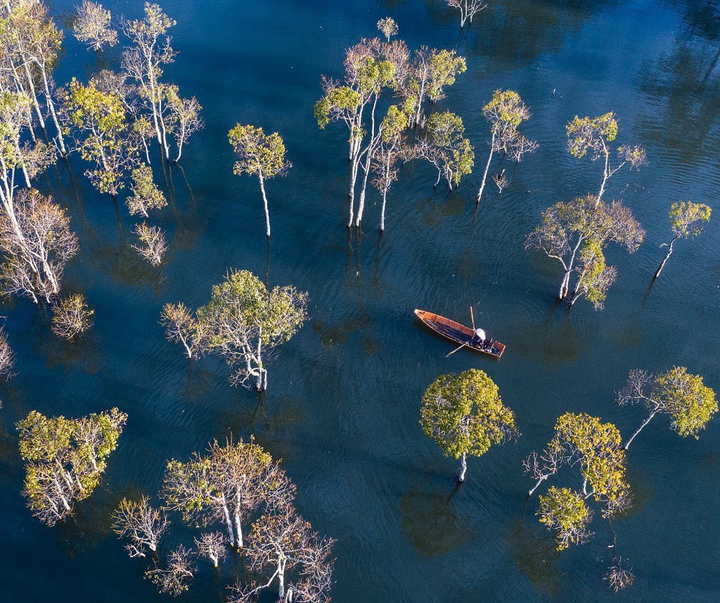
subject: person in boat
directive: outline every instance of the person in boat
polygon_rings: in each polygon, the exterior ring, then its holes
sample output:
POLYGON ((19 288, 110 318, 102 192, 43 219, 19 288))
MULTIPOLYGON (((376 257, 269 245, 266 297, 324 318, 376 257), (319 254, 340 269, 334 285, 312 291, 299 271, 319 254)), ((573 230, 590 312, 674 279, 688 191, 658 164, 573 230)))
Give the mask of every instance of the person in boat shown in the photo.
POLYGON ((475 330, 471 340, 471 344, 482 347, 486 344, 486 335, 483 329, 477 328, 475 330))

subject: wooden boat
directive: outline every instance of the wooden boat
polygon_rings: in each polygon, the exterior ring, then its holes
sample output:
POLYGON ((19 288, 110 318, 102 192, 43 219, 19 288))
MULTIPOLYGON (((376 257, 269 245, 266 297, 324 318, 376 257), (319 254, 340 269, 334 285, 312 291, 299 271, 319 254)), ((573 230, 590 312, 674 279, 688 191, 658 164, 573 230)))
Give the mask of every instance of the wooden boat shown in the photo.
POLYGON ((431 329, 441 335, 459 344, 466 344, 465 347, 499 358, 503 355, 506 345, 490 338, 486 339, 484 343, 473 340, 475 332, 472 328, 431 312, 415 309, 416 316, 426 325, 431 329))

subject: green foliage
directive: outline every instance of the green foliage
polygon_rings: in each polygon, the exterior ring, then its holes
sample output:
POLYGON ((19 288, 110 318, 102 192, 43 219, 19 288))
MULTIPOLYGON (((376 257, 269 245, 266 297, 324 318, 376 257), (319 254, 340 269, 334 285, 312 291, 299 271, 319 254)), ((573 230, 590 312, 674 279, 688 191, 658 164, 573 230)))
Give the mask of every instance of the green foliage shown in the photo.
POLYGON ((442 375, 428 387, 422 399, 421 424, 426 435, 438 444, 446 456, 458 458, 464 455, 481 456, 494 444, 499 444, 516 434, 514 413, 503 405, 496 385, 482 370, 471 369, 458 375, 442 375))
POLYGON ((266 135, 261 128, 250 125, 245 126, 238 124, 228 132, 229 141, 238 159, 234 164, 233 173, 237 175, 247 174, 252 175, 257 175, 265 179, 284 174, 291 165, 285 158, 285 147, 282 139, 278 133, 266 135))
POLYGON ((427 96, 430 102, 434 103, 445 98, 444 88, 455 83, 456 75, 466 72, 466 62, 465 58, 456 56, 456 52, 444 50, 437 51, 433 50, 430 56, 429 67, 429 73, 427 87, 427 96))
POLYGON ((20 454, 25 463, 26 473, 24 494, 28 499, 28 505, 35 515, 50 526, 70 515, 75 502, 89 497, 97 485, 106 466, 107 457, 115 448, 128 416, 114 408, 107 412, 94 414, 76 419, 67 419, 63 416, 48 418, 33 410, 27 418, 17 424, 20 435, 20 454))
POLYGON ((568 151, 575 157, 579 159, 585 156, 590 149, 596 159, 602 151, 607 149, 606 143, 614 140, 619 132, 614 112, 610 112, 594 118, 586 117, 581 118, 577 116, 567 125, 568 151))
POLYGON ((157 186, 154 182, 152 168, 144 163, 132 170, 132 190, 134 194, 126 199, 126 203, 131 215, 141 215, 147 218, 149 209, 161 209, 167 205, 167 201, 165 195, 157 186))
POLYGON ((703 222, 709 221, 711 214, 711 208, 705 204, 686 201, 671 204, 669 216, 672 232, 679 238, 691 238, 699 235, 702 231, 704 226, 703 222))
POLYGON ((592 512, 588 507, 580 494, 567 488, 557 488, 553 486, 548 489, 547 494, 539 496, 540 504, 539 509, 536 513, 540 518, 540 522, 545 524, 550 529, 556 531, 556 546, 559 551, 565 550, 572 544, 583 544, 591 535, 586 529, 592 518, 592 512))
POLYGON ((718 408, 715 392, 704 384, 701 376, 688 373, 686 367, 673 367, 672 369, 656 377, 650 394, 650 398, 660 403, 663 412, 669 414, 672 419, 671 427, 682 437, 691 436, 698 440, 700 430, 704 429, 718 408))
POLYGON ((492 100, 483 107, 483 114, 493 126, 493 128, 509 127, 516 128, 524 121, 530 118, 530 113, 517 92, 510 90, 503 90, 499 89, 494 91, 492 100))
POLYGON ((450 187, 458 186, 462 178, 471 173, 474 165, 474 152, 469 140, 464 137, 465 129, 461 117, 449 111, 432 114, 428 119, 426 125, 426 131, 427 141, 430 145, 426 157, 435 164, 439 171, 444 176, 450 187))

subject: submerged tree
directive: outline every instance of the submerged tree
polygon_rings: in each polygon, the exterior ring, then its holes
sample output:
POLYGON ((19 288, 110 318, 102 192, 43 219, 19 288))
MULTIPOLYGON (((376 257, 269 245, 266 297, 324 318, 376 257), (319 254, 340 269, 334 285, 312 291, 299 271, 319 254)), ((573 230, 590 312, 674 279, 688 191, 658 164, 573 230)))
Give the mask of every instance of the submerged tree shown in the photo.
POLYGON ((134 231, 140 243, 131 245, 132 249, 136 251, 139 255, 153 266, 158 266, 162 263, 167 247, 167 242, 164 234, 161 228, 156 226, 150 226, 145 223, 141 223, 134 226, 134 231))
POLYGON ((238 175, 246 174, 258 177, 264 204, 266 223, 266 235, 269 239, 271 233, 270 220, 267 196, 265 189, 265 180, 280 176, 285 175, 291 166, 290 162, 286 160, 285 155, 286 150, 282 139, 277 132, 267 136, 262 129, 251 125, 245 126, 238 124, 228 132, 229 141, 233 148, 237 159, 233 167, 233 174, 238 175))
POLYGON ((602 250, 611 242, 625 247, 629 253, 635 252, 644 238, 645 232, 629 210, 619 202, 608 204, 599 202, 592 194, 569 202, 559 202, 544 211, 542 224, 527 236, 526 249, 541 250, 549 257, 557 260, 563 265, 564 273, 558 295, 558 300, 567 300, 571 305, 584 293, 597 310, 602 308, 607 289, 614 280, 616 272, 614 267, 606 266, 602 250), (577 274, 574 286, 571 291, 571 276, 577 274))
POLYGON ((425 136, 416 145, 416 155, 427 160, 434 165, 438 172, 438 176, 434 186, 444 177, 450 190, 458 186, 462 178, 471 173, 474 163, 474 151, 468 139, 464 137, 465 128, 461 118, 457 115, 448 111, 438 113, 434 113, 427 120, 425 128, 425 136))
POLYGON ((537 149, 537 143, 524 137, 518 130, 519 125, 530 117, 530 111, 521 99, 518 93, 510 90, 496 90, 491 101, 483 107, 483 114, 490 124, 491 137, 490 146, 490 151, 480 187, 477 195, 476 202, 480 202, 485 186, 494 153, 501 152, 519 163, 525 153, 532 152, 537 149))
POLYGON ((479 12, 487 7, 487 3, 482 0, 446 0, 448 7, 455 8, 460 12, 460 27, 464 28, 467 22, 472 23, 473 17, 479 12))
POLYGON ((667 261, 673 253, 673 247, 676 240, 683 238, 693 238, 699 235, 703 229, 703 222, 709 221, 711 214, 711 209, 708 205, 689 201, 687 202, 672 203, 669 215, 671 230, 674 236, 668 245, 668 251, 654 275, 654 279, 659 277, 667 261))
POLYGON ((612 423, 602 423, 598 418, 583 414, 567 413, 558 418, 555 427, 555 434, 544 450, 539 453, 535 451, 523 462, 524 469, 536 482, 528 495, 532 495, 544 481, 553 476, 564 466, 579 468, 582 484, 581 491, 574 491, 567 488, 552 488, 542 500, 538 513, 542 522, 555 531, 558 551, 564 549, 570 544, 579 544, 586 541, 590 534, 585 527, 590 523, 591 514, 584 502, 591 497, 601 506, 603 518, 610 518, 626 512, 630 503, 630 487, 625 478, 626 460, 620 432, 612 423))
POLYGON ((603 158, 603 175, 600 188, 596 198, 597 204, 601 203, 608 179, 628 163, 631 168, 638 169, 647 163, 645 150, 639 146, 621 146, 617 148, 619 163, 613 166, 610 161, 612 151, 609 143, 615 140, 618 132, 618 125, 614 113, 610 112, 594 118, 586 117, 581 118, 577 116, 566 126, 568 141, 567 146, 568 150, 575 158, 582 159, 590 150, 592 162, 603 158))
POLYGON ((161 594, 168 594, 172 596, 177 596, 188 590, 190 581, 193 579, 196 569, 194 563, 193 552, 181 544, 176 547, 168 556, 166 566, 159 565, 147 571, 145 576, 154 583, 161 594))
POLYGON ((98 484, 106 466, 107 457, 115 448, 128 416, 115 408, 107 412, 93 414, 77 419, 67 419, 62 416, 49 418, 33 410, 27 418, 17 424, 20 435, 20 454, 25 463, 26 474, 23 492, 34 515, 47 525, 52 526, 72 514, 75 503, 89 497, 98 484))
POLYGON ((688 373, 686 367, 675 367, 662 374, 653 374, 637 369, 630 371, 627 384, 618 394, 617 399, 620 406, 640 404, 644 405, 649 413, 647 417, 625 444, 623 448, 628 449, 635 438, 657 414, 668 414, 671 418, 671 427, 682 437, 691 436, 698 439, 700 430, 704 429, 718 409, 715 392, 704 384, 701 376, 688 373))
POLYGON ((249 271, 229 271, 223 283, 213 287, 210 302, 197 310, 197 319, 207 327, 208 346, 211 351, 215 351, 225 358, 231 369, 230 381, 234 385, 248 385, 253 378, 258 391, 267 390, 267 377, 266 360, 274 348, 288 341, 298 330, 306 319, 307 293, 298 291, 294 286, 276 287, 269 291, 263 282, 249 271))
POLYGON ((253 512, 265 504, 283 505, 292 501, 295 489, 284 472, 268 453, 255 443, 241 441, 237 444, 227 443, 224 447, 214 442, 205 456, 194 453, 188 462, 172 460, 168 462, 164 478, 163 493, 168 509, 180 511, 186 522, 203 527, 221 525, 232 548, 241 549, 244 545, 244 532, 253 512))
POLYGON ((132 170, 132 181, 131 188, 133 195, 127 198, 126 202, 130 215, 140 215, 145 218, 149 218, 148 210, 161 209, 167 205, 167 201, 165 195, 157 186, 154 182, 152 168, 148 165, 142 164, 132 170))
POLYGON ((0 326, 0 377, 7 380, 13 375, 13 369, 15 362, 15 355, 10 346, 4 326, 0 326))
POLYGON ((173 343, 182 342, 189 360, 197 359, 207 351, 208 346, 206 325, 200 322, 187 306, 182 303, 174 304, 167 303, 163 308, 160 322, 165 329, 167 339, 173 343))
POLYGON ((451 374, 441 376, 429 386, 423 396, 421 412, 421 424, 426 435, 438 444, 446 455, 462 460, 458 482, 462 483, 465 479, 467 467, 466 456, 481 456, 494 444, 500 444, 517 434, 514 413, 510 409, 503 405, 496 385, 482 370, 471 369, 456 376, 451 374))
POLYGON ((24 189, 17 193, 10 212, 0 212, 0 249, 5 257, 0 269, 0 290, 3 294, 28 296, 37 304, 42 300, 50 302, 59 294, 62 276, 66 263, 76 254, 78 247, 77 238, 70 229, 70 221, 64 210, 34 189, 24 189))
POLYGON ((89 51, 90 50, 100 51, 105 44, 111 47, 116 45, 118 41, 118 35, 117 31, 111 28, 111 12, 103 8, 101 4, 93 2, 89 0, 83 0, 81 6, 77 7, 77 18, 73 27, 75 37, 81 42, 85 43, 89 51))
POLYGON ((61 339, 72 340, 78 336, 91 328, 94 324, 92 318, 94 314, 94 310, 88 307, 85 296, 81 294, 72 294, 65 297, 55 300, 53 304, 53 313, 51 323, 51 329, 54 334, 61 339))
POLYGON ((266 582, 256 583, 234 587, 234 596, 230 598, 233 603, 244 603, 255 600, 259 592, 272 586, 273 582, 277 581, 277 601, 304 601, 309 603, 330 601, 326 588, 331 580, 333 561, 329 559, 334 540, 322 538, 312 530, 312 526, 300 516, 291 504, 283 508, 263 515, 253 524, 247 545, 246 554, 249 560, 249 569, 256 575, 270 575, 266 582), (286 586, 287 575, 292 569, 296 569, 299 581, 297 587, 292 583, 286 586))
POLYGON ((130 557, 145 557, 149 552, 153 555, 157 553, 160 539, 170 525, 163 510, 153 508, 149 503, 149 497, 142 496, 139 501, 134 501, 123 498, 113 516, 113 531, 121 538, 126 538, 129 542, 124 546, 130 557))

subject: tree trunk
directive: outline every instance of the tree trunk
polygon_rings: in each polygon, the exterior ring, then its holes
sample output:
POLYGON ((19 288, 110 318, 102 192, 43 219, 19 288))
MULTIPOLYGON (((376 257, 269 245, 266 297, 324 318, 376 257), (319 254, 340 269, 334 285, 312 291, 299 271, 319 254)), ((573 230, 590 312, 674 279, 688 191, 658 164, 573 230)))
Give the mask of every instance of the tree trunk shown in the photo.
POLYGON ((640 426, 623 446, 624 450, 628 450, 632 442, 635 438, 646 426, 654 417, 660 409, 656 407, 644 421, 640 426))
POLYGON ((494 152, 494 146, 496 135, 494 128, 493 128, 490 153, 488 159, 484 173, 479 191, 476 200, 476 204, 479 204, 486 184, 486 181, 489 170, 494 152))
POLYGON ((45 66, 41 64, 40 68, 42 73, 44 86, 46 97, 46 103, 50 111, 52 119, 57 131, 57 138, 60 150, 63 157, 67 156, 67 151, 64 142, 62 132, 53 101, 45 66))
POLYGON ((609 162, 610 154, 603 141, 604 164, 603 177, 600 189, 597 197, 596 206, 600 204, 603 195, 605 191, 605 186, 610 174, 609 173, 609 162))
POLYGON ((264 208, 266 220, 266 236, 270 239, 271 233, 270 220, 268 202, 264 185, 264 179, 261 171, 258 174, 264 205, 264 208))
POLYGON ((534 487, 528 492, 528 496, 532 496, 535 491, 548 477, 547 475, 540 477, 534 487))
POLYGON ((466 453, 463 453, 461 459, 461 470, 459 475, 457 479, 458 483, 463 483, 465 480, 465 478, 467 470, 466 453))
POLYGON ((385 229, 385 220, 386 204, 387 192, 387 188, 383 189, 382 200, 381 217, 380 228, 380 232, 383 233, 385 229))
POLYGON ((667 253, 662 261, 653 278, 653 279, 657 279, 660 275, 667 261, 673 252, 673 247, 675 240, 677 240, 678 236, 674 237, 669 245, 669 249, 667 253))
POLYGON ((285 582, 284 577, 285 565, 285 561, 284 556, 281 555, 278 560, 278 601, 282 601, 284 597, 285 591, 285 582))

